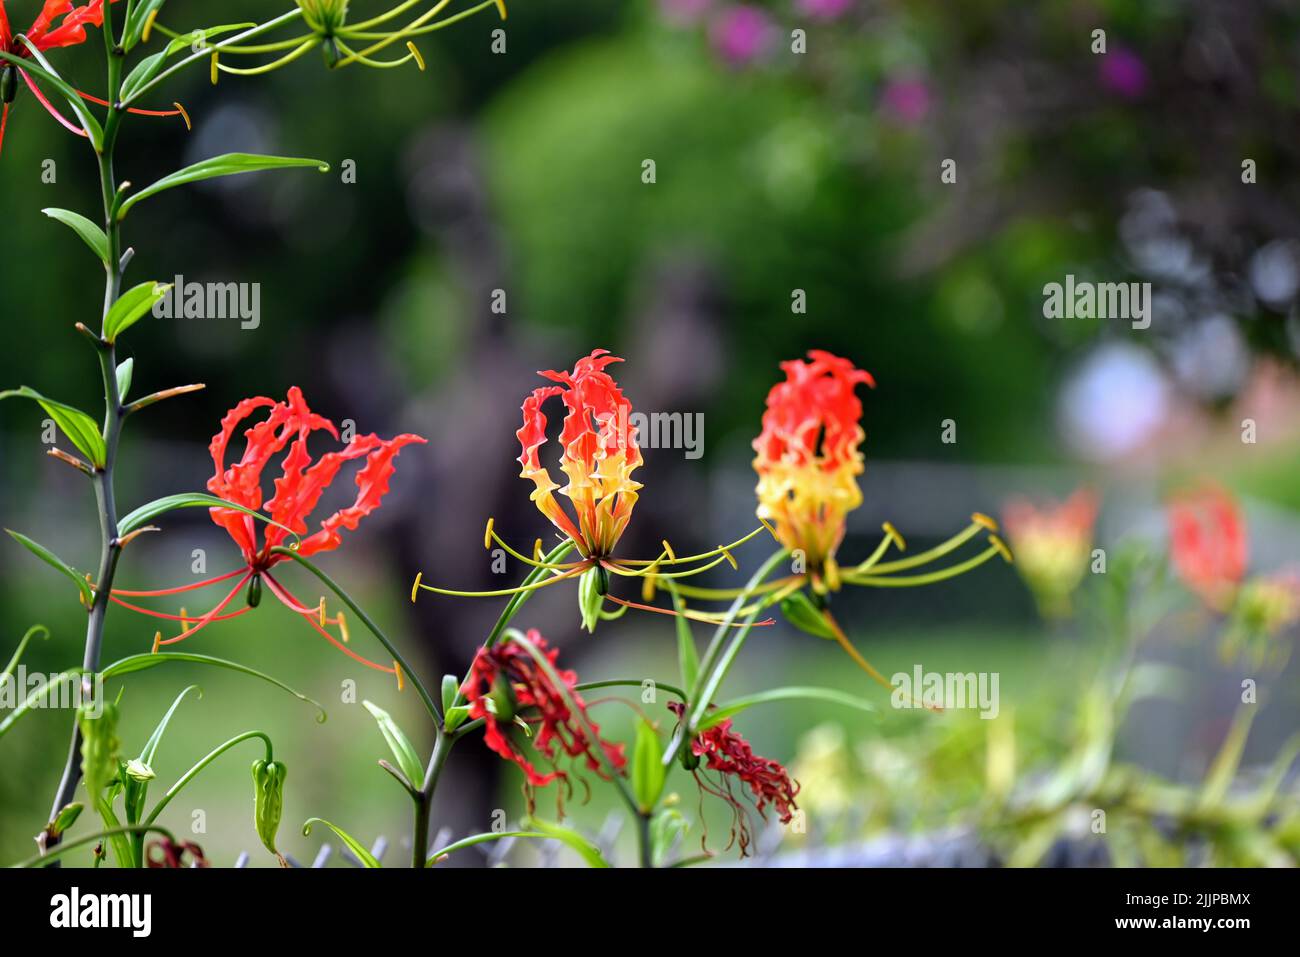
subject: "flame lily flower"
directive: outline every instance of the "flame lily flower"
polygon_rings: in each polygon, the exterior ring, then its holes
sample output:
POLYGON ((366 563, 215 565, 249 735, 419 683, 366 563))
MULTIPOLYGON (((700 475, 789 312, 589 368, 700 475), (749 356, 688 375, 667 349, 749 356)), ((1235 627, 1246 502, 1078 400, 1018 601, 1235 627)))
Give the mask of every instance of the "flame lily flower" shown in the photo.
MULTIPOLYGON (((78 45, 86 41, 86 27, 103 27, 103 0, 94 0, 76 7, 71 0, 45 0, 31 27, 23 34, 15 34, 11 28, 4 0, 0 0, 0 52, 22 59, 30 58, 33 50, 41 52, 78 45)), ((11 60, 0 60, 0 147, 2 149, 10 106, 17 95, 19 78, 25 83, 41 106, 65 128, 78 135, 88 135, 81 127, 64 116, 47 98, 26 70, 11 60)), ((178 104, 175 111, 151 111, 131 108, 128 112, 150 116, 182 116, 190 121, 178 104)), ((84 93, 78 93, 86 100, 107 107, 106 101, 84 93)))
POLYGON ((1071 609, 1071 596, 1087 571, 1098 508, 1097 497, 1090 489, 1080 488, 1062 503, 1046 503, 1041 506, 1022 498, 1012 499, 1004 508, 1004 523, 1017 557, 1017 568, 1036 599, 1041 613, 1048 618, 1068 617, 1071 609))
MULTIPOLYGON (((733 813, 732 843, 738 843, 741 857, 746 857, 752 838, 747 809, 732 790, 732 779, 749 788, 752 802, 761 817, 766 818, 766 810, 769 805, 775 808, 780 822, 788 825, 798 807, 795 801, 801 787, 778 761, 756 755, 751 746, 740 734, 732 730, 732 720, 724 719, 705 728, 691 741, 689 766, 701 791, 721 799, 729 805, 733 813), (706 769, 717 772, 716 781, 712 781, 702 772, 706 769)), ((680 719, 684 712, 683 704, 672 702, 667 705, 680 719)))
POLYGON ((546 640, 535 630, 528 631, 522 642, 510 637, 490 647, 480 647, 461 690, 469 704, 469 718, 483 719, 487 747, 523 770, 529 788, 545 786, 558 779, 571 791, 569 773, 556 766, 560 753, 582 761, 587 768, 608 781, 615 774, 622 774, 627 763, 623 745, 608 742, 600 737, 600 728, 588 717, 587 706, 577 690, 576 672, 556 668, 558 649, 548 647, 546 640), (549 772, 540 772, 508 734, 511 726, 518 726, 531 738, 534 749, 553 767, 549 772))
MULTIPOLYGON (((883 523, 884 536, 869 557, 854 566, 841 566, 836 554, 845 534, 847 515, 863 502, 857 479, 864 469, 860 446, 866 435, 861 426, 862 406, 854 391, 859 384, 876 385, 872 376, 848 360, 821 350, 812 350, 808 359, 781 363, 786 379, 770 389, 760 435, 754 442, 759 517, 793 556, 793 574, 760 585, 757 608, 779 604, 792 624, 822 637, 833 638, 872 679, 893 690, 888 681, 857 652, 829 611, 829 598, 846 584, 870 587, 905 587, 927 585, 960 575, 999 555, 1011 562, 1011 551, 997 534, 997 523, 977 512, 966 528, 938 546, 909 557, 886 562, 882 560, 891 547, 903 551, 906 542, 890 522, 883 523), (927 565, 950 554, 982 532, 987 532, 987 548, 962 562, 921 574, 897 574, 927 565), (802 592, 806 585, 812 590, 812 600, 802 592)), ((677 585, 680 594, 706 600, 736 598, 740 591, 677 585)))
POLYGON ((311 411, 298 387, 292 387, 283 403, 263 396, 243 400, 227 413, 209 447, 215 472, 206 485, 209 491, 225 501, 268 517, 260 537, 257 520, 248 511, 216 507, 209 509, 213 521, 227 532, 242 554, 243 567, 207 580, 174 588, 149 591, 113 590, 111 598, 116 603, 148 615, 181 622, 182 631, 174 637, 156 639, 155 647, 180 642, 215 621, 236 617, 259 605, 263 584, 282 604, 301 616, 330 643, 356 661, 380 671, 398 673, 396 666, 386 667, 359 656, 345 645, 349 636, 343 613, 327 617, 323 598, 316 608, 303 606, 271 572, 286 557, 273 551, 292 535, 297 539, 290 547, 303 557, 339 547, 342 529, 355 530, 362 518, 379 508, 395 469, 394 460, 404 446, 427 441, 409 432, 386 440, 372 434, 354 436, 341 450, 326 452, 313 460, 307 445, 313 433, 324 432, 339 441, 339 433, 332 421, 311 411), (211 611, 199 617, 166 614, 127 603, 123 597, 174 595, 236 578, 234 587, 211 611), (306 520, 344 465, 352 461, 364 462, 355 477, 356 501, 323 519, 318 530, 309 535, 306 520), (262 409, 267 415, 244 431, 245 447, 239 461, 226 465, 228 446, 238 426, 262 409), (282 475, 274 481, 274 496, 263 503, 263 473, 272 459, 287 449, 280 463, 282 475), (237 611, 223 613, 247 584, 248 606, 237 611), (326 629, 330 624, 339 628, 342 642, 326 629))
MULTIPOLYGON (((485 549, 495 542, 518 560, 551 573, 550 577, 516 588, 477 592, 454 591, 424 584, 418 575, 412 589, 413 602, 420 589, 464 598, 513 595, 580 577, 579 601, 584 627, 591 631, 599 619, 618 617, 631 607, 670 615, 677 613, 609 595, 611 577, 675 579, 697 574, 726 561, 738 567, 730 551, 764 531, 761 526, 742 539, 702 554, 678 557, 665 540, 662 554, 651 560, 618 559, 612 554, 628 523, 641 486, 631 475, 643 462, 631 419, 632 406, 606 368, 622 360, 599 348, 577 362, 572 371, 543 371, 538 374, 555 384, 536 388, 522 404, 523 424, 516 434, 521 444, 521 476, 535 485, 530 499, 581 555, 578 561, 559 563, 542 561, 542 540, 537 538, 531 558, 512 548, 496 533, 492 519, 488 521, 484 539, 485 549), (547 442, 544 403, 558 397, 567 410, 560 437, 561 449, 560 469, 568 481, 562 487, 540 460, 539 448, 547 442), (679 571, 660 572, 660 568, 702 563, 679 571), (606 611, 603 606, 606 599, 622 607, 616 612, 606 611), (566 510, 556 493, 569 499, 573 512, 566 510)), ((686 612, 687 617, 717 624, 717 618, 697 612, 686 612)))
MULTIPOLYGON (((402 0, 383 13, 357 23, 347 23, 350 0, 294 0, 309 32, 294 38, 266 43, 222 46, 212 54, 211 79, 216 83, 220 73, 255 75, 270 72, 294 61, 319 46, 323 49, 327 66, 331 69, 345 67, 355 63, 374 68, 389 69, 413 62, 423 72, 425 63, 412 38, 430 34, 494 6, 503 21, 508 16, 504 0, 484 0, 471 7, 438 19, 453 0, 440 0, 401 27, 389 30, 388 23, 407 14, 427 0, 402 0), (220 61, 223 54, 244 55, 279 55, 255 67, 234 67, 220 61), (375 60, 374 55, 398 41, 405 41, 406 55, 391 60, 375 60)), ((157 25, 166 36, 175 37, 181 35, 157 25)))
POLYGON ((1245 524, 1235 500, 1221 487, 1208 484, 1194 490, 1181 493, 1173 497, 1168 506, 1168 515, 1172 561, 1181 578, 1210 608, 1222 612, 1231 608, 1246 572, 1248 545, 1245 524))

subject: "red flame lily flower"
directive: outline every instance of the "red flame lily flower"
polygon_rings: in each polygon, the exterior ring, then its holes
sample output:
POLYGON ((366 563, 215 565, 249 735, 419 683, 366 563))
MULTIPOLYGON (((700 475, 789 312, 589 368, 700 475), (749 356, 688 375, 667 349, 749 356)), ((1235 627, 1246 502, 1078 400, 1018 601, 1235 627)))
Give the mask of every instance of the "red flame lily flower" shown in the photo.
POLYGON ((362 518, 379 508, 395 469, 394 460, 404 446, 427 441, 416 434, 402 434, 386 440, 372 434, 354 436, 343 448, 313 458, 307 447, 310 436, 321 431, 339 441, 339 433, 332 421, 311 411, 298 387, 292 387, 284 403, 260 396, 243 400, 227 413, 210 445, 215 472, 206 485, 211 493, 233 504, 268 516, 270 522, 263 524, 247 512, 231 508, 210 508, 213 521, 228 532, 242 554, 244 567, 209 580, 177 588, 143 592, 114 590, 113 600, 134 610, 184 623, 181 634, 158 642, 171 645, 188 637, 212 622, 245 613, 249 608, 229 614, 221 614, 245 585, 250 584, 249 606, 256 606, 262 582, 284 605, 299 614, 325 638, 351 658, 376 669, 392 673, 396 670, 366 660, 345 647, 324 626, 338 624, 344 641, 348 638, 343 614, 326 618, 323 600, 317 608, 304 607, 270 572, 285 556, 271 551, 291 535, 303 537, 291 546, 304 557, 339 547, 342 529, 355 530, 362 518), (129 605, 118 596, 157 596, 175 594, 238 577, 236 585, 218 605, 200 619, 168 615, 129 605), (358 460, 365 461, 355 477, 357 493, 354 503, 324 518, 316 532, 308 535, 307 519, 344 464, 358 460), (245 447, 240 459, 227 467, 227 449, 239 425, 263 408, 267 416, 244 430, 245 447), (283 452, 280 477, 274 480, 274 495, 263 503, 263 474, 273 458, 283 452))
POLYGON ((620 773, 627 764, 623 746, 599 738, 599 727, 589 718, 584 701, 576 689, 578 676, 572 671, 555 668, 559 649, 551 648, 536 630, 530 630, 525 638, 548 661, 551 669, 544 669, 528 648, 515 640, 505 640, 493 646, 480 648, 461 691, 469 703, 469 718, 485 720, 485 743, 503 758, 516 764, 524 773, 530 787, 544 787, 558 778, 567 784, 569 775, 558 767, 548 773, 541 773, 508 735, 510 724, 518 722, 530 728, 534 747, 554 766, 560 751, 573 758, 582 758, 589 769, 608 780, 607 766, 620 773), (557 685, 552 676, 558 677, 563 686, 557 685))
MULTIPOLYGON (((22 36, 39 51, 78 45, 86 41, 86 27, 103 27, 103 0, 96 0, 77 6, 70 0, 46 0, 29 29, 22 36)), ((81 127, 64 117, 42 92, 26 71, 5 59, 0 64, 0 148, 2 149, 10 105, 17 92, 15 74, 21 77, 39 103, 65 128, 78 135, 88 135, 81 127)), ((0 51, 22 58, 29 58, 32 52, 27 45, 19 41, 11 28, 4 0, 0 0, 0 51)), ((151 116, 186 116, 179 107, 172 111, 156 111, 131 108, 128 112, 151 116)), ((108 106, 106 101, 80 92, 82 98, 102 106, 108 106)))
POLYGON ((1179 494, 1170 501, 1168 509, 1172 561, 1183 581, 1210 607, 1221 612, 1231 608, 1246 571, 1248 550, 1246 528, 1237 504, 1228 492, 1216 485, 1205 485, 1197 489, 1179 494))
MULTIPOLYGON (((778 761, 756 755, 751 746, 740 734, 732 730, 732 721, 727 718, 700 732, 691 743, 691 754, 697 759, 701 759, 708 770, 718 772, 718 782, 710 782, 696 767, 694 774, 701 791, 720 798, 731 807, 734 815, 733 840, 738 842, 742 858, 746 856, 751 839, 746 809, 732 790, 732 779, 738 781, 750 790, 754 807, 764 819, 769 806, 774 807, 782 824, 789 823, 798 807, 795 801, 800 787, 778 761)), ((680 718, 684 711, 684 705, 674 702, 668 706, 680 718)))
POLYGON ((1037 504, 1025 498, 1013 498, 1004 507, 1003 520, 1018 560, 1017 567, 1033 594, 1043 615, 1054 618, 1068 615, 1071 609, 1071 596, 1086 574, 1098 509, 1097 495, 1089 488, 1079 488, 1066 501, 1037 504))

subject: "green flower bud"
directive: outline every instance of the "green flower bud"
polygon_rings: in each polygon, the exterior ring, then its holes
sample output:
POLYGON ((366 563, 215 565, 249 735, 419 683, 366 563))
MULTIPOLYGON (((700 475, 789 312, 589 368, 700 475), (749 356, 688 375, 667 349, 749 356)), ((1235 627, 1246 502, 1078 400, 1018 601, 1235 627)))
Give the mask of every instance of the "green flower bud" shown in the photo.
POLYGON ((265 847, 284 863, 284 859, 275 847, 275 839, 282 816, 284 783, 287 771, 286 766, 281 762, 259 759, 252 764, 252 774, 255 786, 255 824, 258 835, 265 847))
POLYGON ((82 735, 82 773, 88 793, 93 801, 97 800, 103 788, 118 776, 120 741, 117 732, 119 710, 117 704, 109 702, 104 704, 99 714, 95 714, 96 709, 91 705, 82 705, 78 712, 78 721, 82 735))
POLYGON ((49 838, 57 839, 73 825, 84 808, 83 803, 75 802, 64 806, 46 828, 46 833, 49 838))
POLYGON ((346 21, 349 0, 295 0, 298 7, 302 10, 305 23, 314 31, 329 36, 341 29, 346 21))
POLYGON ((9 104, 13 102, 17 93, 18 72, 13 64, 7 63, 0 70, 0 103, 9 104))
POLYGON ((579 589, 579 607, 583 627, 590 632, 594 632, 596 624, 600 619, 600 614, 609 585, 608 573, 602 566, 595 566, 584 572, 580 578, 579 589))
POLYGON ((125 766, 125 770, 128 777, 135 781, 143 783, 153 779, 157 776, 154 771, 145 763, 137 759, 130 759, 125 766))

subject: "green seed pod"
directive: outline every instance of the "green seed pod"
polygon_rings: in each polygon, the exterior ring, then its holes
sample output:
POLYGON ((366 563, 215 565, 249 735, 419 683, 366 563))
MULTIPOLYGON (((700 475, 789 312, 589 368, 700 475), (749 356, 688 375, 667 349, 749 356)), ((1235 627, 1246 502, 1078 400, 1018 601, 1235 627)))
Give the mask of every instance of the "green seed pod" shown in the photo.
POLYGON ((92 802, 97 800, 103 788, 113 781, 118 775, 120 742, 117 732, 119 710, 116 703, 106 702, 100 710, 90 704, 82 705, 78 712, 78 721, 82 735, 82 774, 92 802))
POLYGON ((284 763, 259 759, 252 764, 252 774, 255 786, 255 824, 258 835, 265 847, 283 861, 275 845, 275 839, 283 812, 283 790, 287 770, 284 763))
POLYGON ((0 102, 7 104, 12 103, 16 97, 18 85, 18 71, 12 64, 5 64, 0 70, 0 102))
POLYGON ((262 595, 262 582, 260 574, 254 574, 250 580, 247 595, 247 603, 249 607, 256 608, 260 603, 262 595))

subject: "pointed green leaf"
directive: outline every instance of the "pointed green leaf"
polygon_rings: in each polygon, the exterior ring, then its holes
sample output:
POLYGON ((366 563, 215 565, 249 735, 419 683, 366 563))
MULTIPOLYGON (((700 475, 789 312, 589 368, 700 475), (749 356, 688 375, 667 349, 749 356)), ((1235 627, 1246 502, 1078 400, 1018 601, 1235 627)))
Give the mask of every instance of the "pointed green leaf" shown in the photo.
POLYGON ((320 703, 277 679, 250 667, 236 662, 203 655, 179 652, 159 652, 129 656, 112 663, 102 670, 102 674, 105 679, 149 669, 168 662, 187 662, 220 667, 258 678, 271 684, 318 709, 317 721, 322 724, 326 719, 326 712, 320 703))
POLYGON ((821 613, 803 591, 794 593, 781 601, 780 608, 783 615, 790 624, 803 631, 821 638, 834 639, 835 634, 825 621, 821 613))
POLYGON ((454 674, 447 674, 443 676, 441 688, 442 707, 445 712, 451 709, 459 693, 459 680, 454 674))
POLYGON ((125 403, 128 394, 132 383, 134 359, 129 357, 117 367, 116 375, 119 403, 125 403))
POLYGON ((419 758, 410 741, 389 713, 367 700, 363 700, 363 705, 377 721, 382 734, 397 762, 398 766, 411 784, 418 787, 423 779, 423 769, 419 758))
POLYGON ((162 497, 137 508, 119 521, 119 535, 126 535, 147 523, 158 516, 173 510, 192 507, 227 508, 242 512, 275 527, 283 529, 296 539, 300 537, 289 528, 273 521, 265 514, 205 493, 182 493, 174 495, 162 497))
POLYGON ((45 215, 65 224, 77 234, 105 265, 109 263, 109 242, 102 228, 86 217, 68 210, 52 207, 41 210, 45 215))
POLYGON ((31 56, 20 56, 0 49, 0 61, 8 61, 55 90, 66 102, 77 117, 95 149, 99 151, 103 146, 103 130, 76 90, 60 77, 40 50, 28 41, 24 49, 31 56), (33 57, 39 66, 32 62, 33 57))
POLYGON ((541 832, 560 841, 580 855, 590 868, 605 868, 609 867, 596 846, 575 830, 553 823, 530 817, 525 823, 528 827, 541 832))
POLYGON ((637 730, 633 754, 632 773, 632 790, 642 814, 648 814, 655 808, 663 789, 666 771, 660 759, 660 744, 658 736, 652 724, 644 719, 640 719, 637 724, 637 730))
POLYGON ((755 705, 790 699, 819 700, 841 705, 874 714, 877 710, 870 702, 837 690, 828 688, 791 686, 773 689, 730 701, 709 712, 700 722, 698 728, 703 731, 755 705))
POLYGON ((676 620, 679 666, 683 687, 690 690, 694 687, 698 673, 699 659, 690 623, 685 614, 686 607, 673 579, 662 579, 672 597, 674 607, 678 614, 676 620))
POLYGON ((29 538, 10 529, 4 529, 8 534, 40 559, 69 577, 77 586, 80 592, 83 605, 88 608, 93 602, 93 592, 86 578, 48 549, 29 538))
POLYGON ((230 153, 204 160, 164 177, 124 201, 118 212, 119 221, 138 202, 170 188, 202 180, 265 170, 287 168, 314 167, 320 172, 327 172, 330 167, 323 161, 315 159, 281 157, 239 153, 230 153))
POLYGON ((18 389, 0 392, 0 400, 15 397, 27 398, 37 402, 51 417, 72 443, 97 467, 103 467, 106 459, 106 447, 98 426, 90 416, 76 408, 47 398, 29 387, 23 386, 18 389))
POLYGON ((13 674, 31 640, 40 632, 42 639, 48 639, 50 634, 49 629, 42 625, 33 625, 22 637, 6 668, 0 672, 0 680, 9 675, 13 674))
POLYGON ((305 837, 310 834, 312 825, 316 823, 323 824, 332 830, 348 847, 367 869, 382 868, 380 862, 359 842, 349 834, 327 820, 314 817, 307 820, 303 826, 302 832, 305 837))
POLYGON ((79 668, 64 672, 53 677, 45 684, 35 689, 27 695, 22 704, 8 713, 0 724, 0 738, 20 719, 33 708, 41 707, 44 700, 57 690, 67 683, 80 680, 84 672, 79 668))
POLYGON ((128 52, 141 40, 145 25, 148 21, 150 16, 160 11, 166 0, 138 0, 127 18, 122 36, 123 49, 128 52))
POLYGON ((146 315, 158 301, 162 299, 173 286, 146 281, 136 286, 121 295, 114 303, 104 321, 103 330, 103 339, 113 344, 120 335, 146 315))

